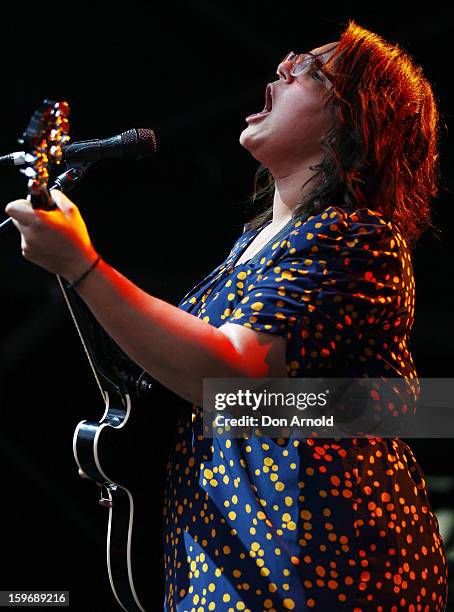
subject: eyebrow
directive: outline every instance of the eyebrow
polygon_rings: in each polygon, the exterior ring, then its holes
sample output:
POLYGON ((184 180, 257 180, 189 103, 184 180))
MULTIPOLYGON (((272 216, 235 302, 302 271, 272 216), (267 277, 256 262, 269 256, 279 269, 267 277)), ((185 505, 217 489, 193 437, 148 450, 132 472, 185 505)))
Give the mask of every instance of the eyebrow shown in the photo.
POLYGON ((318 54, 315 54, 311 52, 306 52, 307 55, 312 56, 312 59, 313 58, 311 63, 315 64, 317 67, 329 81, 333 82, 333 77, 326 70, 325 72, 324 65, 325 65, 318 57, 327 53, 333 49, 328 49, 328 50, 318 54))

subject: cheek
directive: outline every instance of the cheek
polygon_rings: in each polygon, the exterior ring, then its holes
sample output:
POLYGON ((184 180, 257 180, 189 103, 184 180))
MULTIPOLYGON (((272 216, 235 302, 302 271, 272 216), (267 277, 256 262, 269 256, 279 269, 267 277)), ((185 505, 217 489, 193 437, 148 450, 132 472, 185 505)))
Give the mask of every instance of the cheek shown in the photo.
POLYGON ((301 90, 290 92, 280 100, 277 110, 280 119, 286 122, 294 125, 303 124, 307 125, 319 121, 323 111, 321 107, 322 103, 321 98, 308 91, 301 90))
POLYGON ((326 112, 317 107, 305 105, 300 105, 288 109, 288 112, 282 114, 278 119, 280 127, 293 142, 300 140, 318 140, 321 135, 325 133, 329 125, 329 118, 326 112))

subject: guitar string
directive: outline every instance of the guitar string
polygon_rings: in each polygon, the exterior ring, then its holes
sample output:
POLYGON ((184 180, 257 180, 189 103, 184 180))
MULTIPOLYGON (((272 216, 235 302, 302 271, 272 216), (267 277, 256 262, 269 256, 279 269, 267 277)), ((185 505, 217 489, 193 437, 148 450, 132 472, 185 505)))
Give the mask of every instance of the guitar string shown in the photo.
POLYGON ((72 318, 80 339, 88 360, 97 384, 102 397, 104 403, 106 402, 106 398, 96 371, 95 367, 93 363, 84 339, 80 329, 68 297, 60 276, 56 274, 56 276, 72 318))

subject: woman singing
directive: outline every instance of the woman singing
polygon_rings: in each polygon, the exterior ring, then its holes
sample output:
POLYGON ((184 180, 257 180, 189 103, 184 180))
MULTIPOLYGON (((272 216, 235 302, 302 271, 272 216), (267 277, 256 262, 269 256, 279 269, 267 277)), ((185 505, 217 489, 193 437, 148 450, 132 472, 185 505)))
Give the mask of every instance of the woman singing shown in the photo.
POLYGON ((430 222, 429 201, 437 194, 438 112, 430 84, 406 52, 351 21, 336 42, 324 44, 305 53, 288 53, 277 67, 278 79, 266 85, 266 111, 249 117, 239 141, 260 164, 256 179, 266 176, 264 188, 256 180, 255 198, 266 195, 268 207, 247 224, 225 260, 174 306, 144 292, 98 257, 77 207, 62 192, 52 191, 58 211, 33 210, 25 199, 10 203, 6 209, 21 233, 23 256, 72 283, 102 325, 135 362, 188 403, 176 434, 175 449, 168 463, 168 481, 164 505, 164 556, 166 579, 164 611, 268 612, 289 610, 414 611, 444 611, 447 595, 447 570, 443 544, 428 497, 424 476, 409 447, 399 438, 221 438, 204 438, 202 423, 202 382, 204 378, 344 376, 418 378, 408 344, 414 315, 414 284, 410 251, 430 222))

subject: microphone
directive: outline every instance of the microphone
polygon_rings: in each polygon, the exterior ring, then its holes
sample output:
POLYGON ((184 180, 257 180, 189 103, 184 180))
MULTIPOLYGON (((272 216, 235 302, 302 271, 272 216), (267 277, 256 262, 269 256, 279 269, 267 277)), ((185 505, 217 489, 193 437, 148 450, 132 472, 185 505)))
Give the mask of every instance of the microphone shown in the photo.
MULTIPOLYGON (((112 137, 103 139, 96 139, 76 142, 62 147, 63 159, 69 164, 72 162, 94 162, 106 158, 116 157, 133 159, 137 160, 146 157, 154 155, 157 150, 157 143, 155 134, 153 130, 144 128, 134 128, 112 137)), ((29 163, 33 158, 30 154, 21 151, 8 154, 0 157, 0 165, 10 165, 19 166, 29 163)))
POLYGON ((63 158, 66 162, 75 161, 89 161, 93 162, 98 161, 103 158, 122 157, 136 160, 146 157, 154 155, 157 149, 156 137, 152 129, 139 128, 137 129, 131 129, 113 137, 97 140, 91 140, 76 142, 62 147, 63 158))

